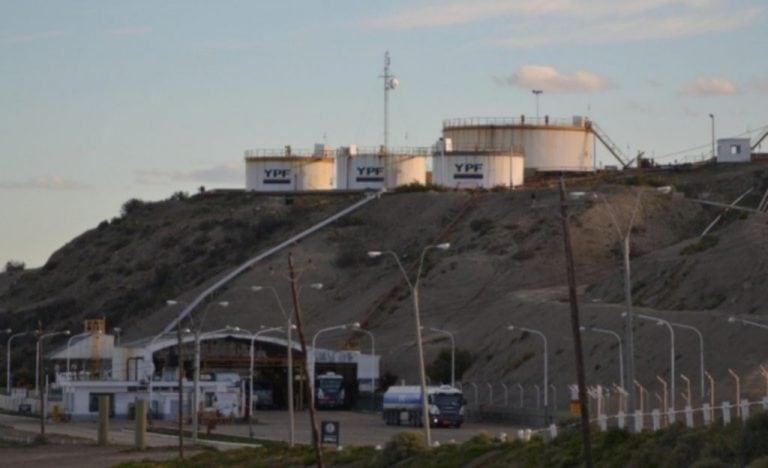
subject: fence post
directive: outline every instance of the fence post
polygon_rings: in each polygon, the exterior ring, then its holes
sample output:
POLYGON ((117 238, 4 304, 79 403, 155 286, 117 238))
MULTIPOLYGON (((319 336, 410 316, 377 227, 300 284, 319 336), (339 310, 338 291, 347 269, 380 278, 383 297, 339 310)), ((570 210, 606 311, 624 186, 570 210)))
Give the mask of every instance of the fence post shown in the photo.
POLYGON ((640 410, 635 410, 634 422, 635 432, 638 433, 642 432, 644 428, 644 415, 642 411, 640 410))
POLYGON ((742 399, 740 403, 740 414, 742 421, 746 421, 749 418, 750 414, 750 408, 749 401, 746 399, 742 399))
POLYGON ((619 429, 624 429, 626 424, 626 419, 625 414, 624 412, 620 410, 617 414, 617 422, 619 429))
POLYGON ((669 408, 668 411, 668 425, 671 425, 675 423, 676 419, 676 412, 674 408, 669 408))
POLYGON ((98 445, 102 446, 107 445, 108 441, 109 422, 110 400, 110 395, 100 395, 98 398, 99 418, 98 431, 98 445))
POLYGON ((652 429, 657 432, 660 428, 660 421, 661 417, 660 412, 658 409, 653 409, 651 413, 652 419, 652 429))
POLYGON ((694 427, 693 415, 693 411, 691 406, 686 404, 685 409, 685 414, 686 426, 690 428, 694 427))
POLYGON ((147 401, 139 398, 135 403, 135 449, 142 450, 146 449, 146 440, 147 418, 147 401))
POLYGON ((731 418, 730 403, 727 401, 723 401, 722 404, 723 420, 723 424, 726 425, 730 423, 731 422, 731 418))
POLYGON ((702 407, 702 411, 704 423, 706 425, 710 425, 712 422, 712 412, 711 414, 712 409, 710 407, 709 403, 703 403, 702 407))

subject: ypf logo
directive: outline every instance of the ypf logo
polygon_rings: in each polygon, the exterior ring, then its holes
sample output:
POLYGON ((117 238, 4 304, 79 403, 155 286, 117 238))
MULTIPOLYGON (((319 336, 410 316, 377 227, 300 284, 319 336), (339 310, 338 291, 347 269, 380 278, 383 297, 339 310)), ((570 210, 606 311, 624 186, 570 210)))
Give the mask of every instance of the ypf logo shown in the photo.
POLYGON ((453 178, 456 179, 483 179, 483 163, 454 163, 455 170, 453 178))
POLYGON ((380 166, 362 166, 356 168, 356 172, 357 172, 355 180, 357 182, 384 182, 384 168, 380 166))
POLYGON ((290 184, 290 173, 291 173, 290 169, 264 169, 264 184, 290 184))

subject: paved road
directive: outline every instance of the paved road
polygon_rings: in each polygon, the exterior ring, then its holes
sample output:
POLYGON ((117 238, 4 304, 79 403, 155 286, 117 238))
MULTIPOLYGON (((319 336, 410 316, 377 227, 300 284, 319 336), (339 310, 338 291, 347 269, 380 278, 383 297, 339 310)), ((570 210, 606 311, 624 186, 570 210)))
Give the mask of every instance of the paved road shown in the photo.
MULTIPOLYGON (((322 411, 318 413, 320 421, 338 421, 340 426, 341 445, 384 445, 395 434, 407 429, 422 431, 424 429, 408 426, 387 426, 378 413, 364 413, 344 411, 322 411)), ((520 427, 486 423, 482 424, 466 422, 460 429, 450 428, 432 428, 432 439, 441 443, 452 441, 464 442, 483 430, 495 435, 503 433, 513 436, 520 427)), ((289 436, 288 415, 286 411, 260 411, 255 414, 256 422, 253 426, 254 436, 261 439, 287 441, 289 436)), ((309 443, 311 439, 309 421, 309 415, 306 411, 296 413, 295 437, 296 443, 309 443)), ((247 437, 249 432, 248 424, 232 424, 217 427, 215 432, 247 437)))

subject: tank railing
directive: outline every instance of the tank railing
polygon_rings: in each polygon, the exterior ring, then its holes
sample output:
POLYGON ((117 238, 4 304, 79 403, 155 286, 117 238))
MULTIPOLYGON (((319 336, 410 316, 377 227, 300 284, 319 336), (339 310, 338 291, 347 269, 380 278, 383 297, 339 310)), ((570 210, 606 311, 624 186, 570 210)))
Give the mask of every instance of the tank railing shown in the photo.
MULTIPOLYGON (((425 156, 431 153, 433 147, 390 147, 384 150, 383 146, 371 146, 367 147, 357 147, 355 156, 366 155, 377 155, 379 154, 413 156, 414 155, 425 156)), ((349 146, 337 148, 335 152, 337 156, 349 156, 349 146)))
POLYGON ((322 154, 317 154, 314 149, 306 149, 282 148, 280 149, 249 149, 244 152, 246 158, 275 157, 314 157, 318 158, 323 157, 329 157, 333 155, 333 150, 326 150, 322 151, 322 154))
POLYGON ((521 125, 544 126, 548 125, 553 126, 585 127, 588 121, 586 117, 583 119, 583 123, 573 121, 573 119, 561 118, 552 118, 548 116, 540 117, 534 117, 523 116, 519 117, 475 117, 465 118, 447 119, 443 121, 443 128, 458 127, 521 125))
MULTIPOLYGON (((475 145, 467 144, 458 146, 454 144, 450 151, 444 152, 448 156, 459 154, 459 155, 467 153, 469 154, 478 153, 504 153, 504 155, 511 153, 518 155, 523 155, 523 147, 515 144, 475 145)), ((437 157, 441 156, 442 152, 435 144, 432 148, 432 155, 437 157)))

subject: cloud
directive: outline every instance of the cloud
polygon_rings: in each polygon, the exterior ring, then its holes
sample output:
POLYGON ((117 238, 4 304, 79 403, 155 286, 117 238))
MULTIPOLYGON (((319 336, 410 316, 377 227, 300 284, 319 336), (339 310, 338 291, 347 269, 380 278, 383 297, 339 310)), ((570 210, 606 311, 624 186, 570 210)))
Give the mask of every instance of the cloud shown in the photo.
POLYGON ((67 191, 82 190, 92 188, 88 185, 71 179, 66 179, 59 176, 45 176, 21 182, 11 181, 0 181, 0 189, 27 189, 46 190, 67 191))
POLYGON ((109 30, 109 33, 114 35, 131 36, 138 36, 145 35, 153 30, 149 27, 143 26, 126 26, 109 30))
POLYGON ((244 184, 244 167, 240 165, 225 164, 207 168, 196 169, 185 171, 137 170, 135 174, 137 182, 141 184, 152 185, 164 185, 173 182, 234 183, 244 184))
POLYGON ((739 93, 737 85, 728 79, 717 77, 700 77, 683 87, 680 92, 684 95, 697 97, 704 96, 727 95, 731 95, 739 93))
POLYGON ((478 44, 513 48, 525 48, 556 44, 589 44, 671 39, 739 29, 764 19, 768 10, 766 6, 740 7, 724 0, 545 0, 536 2, 525 0, 468 0, 434 4, 404 9, 364 22, 369 27, 398 30, 449 27, 487 22, 496 22, 508 26, 510 33, 476 40, 478 44))
POLYGON ((547 92, 554 92, 571 93, 604 91, 612 86, 608 80, 594 73, 587 71, 577 71, 571 74, 562 73, 552 66, 540 65, 523 65, 514 73, 510 76, 505 78, 495 78, 496 82, 500 84, 528 89, 541 89, 547 92))
POLYGON ((0 37, 0 43, 5 44, 21 44, 41 41, 58 37, 63 35, 64 31, 55 30, 47 31, 32 33, 6 36, 0 37))

